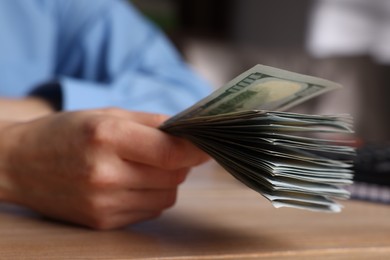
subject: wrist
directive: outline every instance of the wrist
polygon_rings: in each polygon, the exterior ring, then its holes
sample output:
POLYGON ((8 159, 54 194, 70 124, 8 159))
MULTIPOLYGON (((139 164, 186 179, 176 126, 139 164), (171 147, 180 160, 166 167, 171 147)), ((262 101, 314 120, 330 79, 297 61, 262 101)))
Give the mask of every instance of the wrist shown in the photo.
POLYGON ((49 103, 43 99, 36 97, 29 97, 22 99, 10 99, 0 98, 0 120, 25 121, 35 119, 47 115, 51 114, 55 112, 49 103), (1 109, 2 107, 7 109, 1 109))
POLYGON ((32 119, 33 119, 44 116, 49 115, 55 112, 54 108, 51 105, 48 101, 42 98, 38 97, 28 97, 21 101, 24 102, 26 106, 26 108, 30 108, 31 109, 33 113, 31 113, 32 119))

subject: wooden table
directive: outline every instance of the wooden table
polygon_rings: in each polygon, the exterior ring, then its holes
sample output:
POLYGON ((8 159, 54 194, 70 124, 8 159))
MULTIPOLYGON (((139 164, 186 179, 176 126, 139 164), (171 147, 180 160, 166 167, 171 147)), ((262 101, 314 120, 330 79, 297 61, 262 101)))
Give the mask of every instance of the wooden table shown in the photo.
POLYGON ((353 201, 344 202, 345 208, 340 214, 318 213, 286 208, 278 209, 273 208, 270 203, 253 191, 241 185, 214 163, 210 163, 194 170, 185 184, 182 186, 177 204, 159 219, 131 226, 123 230, 107 231, 96 231, 47 220, 26 209, 4 204, 0 205, 0 259, 7 259, 186 259, 362 259, 390 259, 390 206, 353 201))

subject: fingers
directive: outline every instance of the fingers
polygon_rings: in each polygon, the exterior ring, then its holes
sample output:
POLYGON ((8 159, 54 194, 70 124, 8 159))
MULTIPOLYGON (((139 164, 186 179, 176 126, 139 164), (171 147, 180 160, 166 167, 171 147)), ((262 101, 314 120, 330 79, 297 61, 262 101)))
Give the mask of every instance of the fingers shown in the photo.
POLYGON ((87 227, 88 226, 95 229, 102 230, 106 230, 118 228, 144 221, 156 218, 160 216, 162 212, 145 211, 147 212, 143 212, 119 213, 114 215, 109 218, 103 218, 90 222, 87 223, 87 227))
POLYGON ((99 110, 99 114, 109 114, 111 117, 103 117, 88 123, 85 131, 91 136, 88 139, 93 143, 103 145, 110 143, 123 159, 170 170, 196 166, 210 158, 203 152, 187 140, 169 135, 156 128, 167 118, 166 116, 154 114, 135 112, 130 112, 118 109, 106 109, 104 110, 99 110))
POLYGON ((124 119, 139 123, 140 124, 156 128, 169 118, 169 116, 161 114, 157 114, 142 112, 137 112, 129 111, 117 108, 104 108, 106 109, 101 109, 97 111, 100 113, 106 115, 115 116, 124 119))
POLYGON ((150 218, 174 204, 176 199, 176 189, 178 184, 183 181, 189 168, 206 160, 206 155, 186 140, 170 136, 155 128, 167 118, 160 115, 153 115, 145 113, 131 113, 115 109, 95 112, 66 112, 26 123, 19 128, 20 134, 15 140, 23 140, 23 149, 15 149, 10 157, 13 160, 23 162, 23 168, 13 167, 13 176, 12 183, 16 191, 24 191, 18 198, 20 204, 28 206, 48 216, 98 228, 109 228, 150 218), (25 172, 31 172, 35 178, 23 178, 25 172))
POLYGON ((108 193, 104 195, 100 194, 94 197, 91 197, 87 205, 83 207, 85 211, 84 215, 83 224, 98 229, 108 229, 117 227, 160 216, 162 211, 174 205, 177 194, 177 189, 168 189, 166 190, 152 190, 120 191, 108 193))
POLYGON ((122 171, 121 176, 122 184, 124 184, 124 187, 128 189, 170 189, 175 188, 184 181, 190 168, 186 168, 175 170, 169 171, 146 165, 137 163, 126 163, 127 171, 122 171))
POLYGON ((105 170, 94 172, 84 182, 83 189, 92 190, 100 190, 116 189, 120 188, 125 189, 143 190, 154 189, 170 189, 175 188, 184 181, 190 169, 189 168, 185 168, 174 170, 166 170, 138 163, 121 161, 120 163, 111 163, 105 170))
POLYGON ((209 157, 202 151, 187 140, 169 135, 157 129, 142 125, 130 122, 126 122, 116 126, 116 132, 115 145, 119 154, 123 159, 145 164, 164 169, 171 170, 196 166, 206 161, 209 157))
POLYGON ((91 193, 81 201, 87 214, 95 216, 103 216, 112 215, 113 213, 128 212, 155 211, 161 211, 170 207, 173 206, 176 200, 177 192, 177 187, 172 189, 158 190, 123 190, 111 191, 95 193, 91 193))
POLYGON ((122 201, 126 207, 128 212, 137 211, 161 211, 171 207, 175 204, 177 195, 177 190, 175 187, 174 189, 158 190, 134 190, 128 191, 122 194, 118 199, 118 201, 122 201))

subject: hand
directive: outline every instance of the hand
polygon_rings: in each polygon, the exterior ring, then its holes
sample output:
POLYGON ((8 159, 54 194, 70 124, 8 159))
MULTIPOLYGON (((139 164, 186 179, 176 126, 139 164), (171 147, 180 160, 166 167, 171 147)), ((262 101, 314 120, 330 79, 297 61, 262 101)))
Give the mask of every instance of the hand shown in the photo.
POLYGON ((190 168, 207 160, 208 156, 184 139, 173 137, 155 128, 167 118, 160 115, 132 112, 116 109, 105 109, 79 112, 71 112, 48 116, 32 121, 10 125, 0 133, 0 148, 5 152, 0 155, 0 177, 3 199, 29 207, 47 216, 72 222, 98 229, 111 229, 159 216, 163 210, 174 204, 178 185, 183 182, 190 168))
POLYGON ((14 99, 0 98, 0 120, 12 120, 23 121, 35 119, 44 116, 51 114, 55 112, 48 102, 40 98, 34 97, 28 97, 21 99, 14 99))

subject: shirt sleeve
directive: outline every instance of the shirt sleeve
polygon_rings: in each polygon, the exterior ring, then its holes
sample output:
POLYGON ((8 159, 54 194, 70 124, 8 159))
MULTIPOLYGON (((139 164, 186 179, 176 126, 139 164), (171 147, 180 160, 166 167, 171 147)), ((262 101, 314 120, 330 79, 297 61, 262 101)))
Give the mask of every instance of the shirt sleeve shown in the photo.
POLYGON ((167 39, 155 26, 145 19, 127 2, 110 0, 100 11, 96 12, 80 25, 70 23, 76 30, 64 29, 67 34, 60 43, 59 62, 57 70, 58 80, 61 86, 63 110, 74 110, 114 106, 120 107, 125 109, 159 113, 174 114, 191 105, 209 93, 211 89, 206 82, 199 78, 183 60, 167 39))

